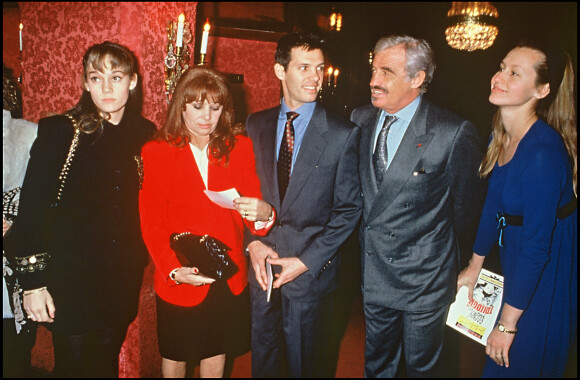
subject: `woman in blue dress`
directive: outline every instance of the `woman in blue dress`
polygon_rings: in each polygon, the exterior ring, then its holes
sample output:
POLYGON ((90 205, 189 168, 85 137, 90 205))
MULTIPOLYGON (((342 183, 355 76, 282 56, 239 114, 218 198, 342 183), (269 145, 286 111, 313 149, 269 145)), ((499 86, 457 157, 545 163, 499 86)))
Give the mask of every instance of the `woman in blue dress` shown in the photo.
POLYGON ((573 68, 569 55, 562 51, 550 50, 527 43, 518 45, 507 54, 491 81, 490 102, 499 107, 493 121, 493 135, 480 169, 481 176, 490 176, 488 191, 470 263, 459 275, 458 287, 467 286, 470 299, 485 258, 496 241, 500 246, 500 259, 505 282, 502 308, 497 324, 487 340, 486 352, 488 356, 484 370, 483 377, 560 377, 564 374, 570 349, 576 347, 577 307, 577 214, 576 210, 577 184, 577 144, 573 68))

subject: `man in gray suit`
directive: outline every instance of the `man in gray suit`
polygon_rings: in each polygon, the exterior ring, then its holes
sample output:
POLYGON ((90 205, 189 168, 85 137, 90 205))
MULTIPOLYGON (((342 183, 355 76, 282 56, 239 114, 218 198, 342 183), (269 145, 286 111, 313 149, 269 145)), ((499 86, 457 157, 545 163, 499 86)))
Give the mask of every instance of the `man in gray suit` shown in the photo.
POLYGON ((248 250, 251 262, 249 276, 252 312, 252 377, 334 377, 333 358, 327 357, 329 353, 338 351, 329 346, 329 331, 333 292, 337 286, 338 270, 341 260, 338 250, 357 225, 362 209, 358 168, 358 152, 360 129, 349 121, 333 114, 315 102, 323 82, 324 60, 322 40, 313 35, 292 33, 280 38, 276 53, 274 70, 281 83, 284 96, 280 106, 250 115, 245 126, 253 142, 257 172, 260 179, 263 198, 278 211, 275 224, 266 237, 248 236, 248 250), (269 303, 266 294, 266 261, 274 267, 277 274, 269 303))
POLYGON ((483 154, 477 130, 473 124, 431 103, 422 95, 432 79, 435 66, 432 50, 427 42, 407 36, 391 36, 380 39, 375 46, 370 85, 372 103, 354 110, 350 119, 362 128, 359 165, 364 205, 359 237, 361 246, 363 303, 366 323, 365 377, 394 377, 403 353, 408 377, 433 377, 439 374, 445 324, 448 308, 455 298, 459 259, 458 237, 476 226, 484 195, 485 188, 478 176, 478 168, 483 154))

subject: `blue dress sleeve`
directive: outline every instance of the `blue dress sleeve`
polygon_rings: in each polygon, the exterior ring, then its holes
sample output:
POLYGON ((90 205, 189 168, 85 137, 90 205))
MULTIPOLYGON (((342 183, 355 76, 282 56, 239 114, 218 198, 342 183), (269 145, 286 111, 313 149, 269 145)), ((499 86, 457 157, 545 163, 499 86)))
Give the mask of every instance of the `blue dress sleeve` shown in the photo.
POLYGON ((475 241, 473 248, 473 252, 481 256, 487 256, 496 242, 497 242, 498 237, 496 215, 498 207, 494 201, 494 195, 491 188, 489 188, 487 193, 480 220, 475 241))
POLYGON ((521 180, 523 184, 523 213, 524 221, 519 250, 515 264, 514 276, 511 281, 512 284, 519 284, 506 289, 504 301, 512 306, 521 310, 526 309, 538 285, 543 270, 549 259, 552 236, 555 227, 558 207, 560 201, 563 184, 566 180, 565 176, 567 163, 561 153, 556 147, 544 145, 528 155, 526 166, 521 173, 521 180))

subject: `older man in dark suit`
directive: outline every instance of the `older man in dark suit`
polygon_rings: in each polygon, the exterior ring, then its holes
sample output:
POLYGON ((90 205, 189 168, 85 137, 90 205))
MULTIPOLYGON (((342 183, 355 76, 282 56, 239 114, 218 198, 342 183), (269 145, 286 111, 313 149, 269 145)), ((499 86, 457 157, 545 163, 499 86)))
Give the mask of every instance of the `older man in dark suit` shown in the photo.
POLYGON ((284 96, 280 106, 248 116, 246 127, 254 145, 257 172, 260 179, 263 199, 275 207, 277 214, 276 223, 266 237, 252 237, 248 247, 251 260, 250 283, 252 310, 252 377, 333 377, 334 373, 327 353, 337 351, 329 347, 328 327, 332 310, 332 292, 337 288, 337 278, 340 261, 339 248, 355 228, 362 210, 358 169, 358 149, 360 129, 348 121, 329 112, 315 102, 323 81, 324 59, 321 40, 313 35, 293 33, 281 38, 278 44, 274 69, 276 76, 280 79, 284 96), (272 265, 278 274, 273 284, 274 290, 268 303, 266 294, 266 261, 272 265))
POLYGON ((354 110, 350 119, 362 128, 360 150, 360 173, 364 205, 359 237, 361 245, 363 303, 366 323, 365 377, 394 377, 402 354, 405 358, 406 374, 411 377, 433 377, 439 374, 445 324, 448 308, 455 296, 459 259, 458 237, 475 227, 484 196, 484 186, 477 173, 483 155, 476 128, 473 124, 433 104, 422 96, 431 80, 435 67, 432 50, 427 42, 407 36, 392 36, 380 39, 375 46, 370 85, 372 104, 354 110))

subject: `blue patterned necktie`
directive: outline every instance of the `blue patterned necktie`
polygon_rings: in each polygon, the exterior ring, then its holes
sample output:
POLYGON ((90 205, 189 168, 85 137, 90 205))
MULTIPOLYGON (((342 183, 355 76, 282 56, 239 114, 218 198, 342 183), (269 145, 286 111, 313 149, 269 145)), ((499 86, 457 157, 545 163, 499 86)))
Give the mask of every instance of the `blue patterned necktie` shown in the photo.
POLYGON ((380 185, 387 169, 388 160, 387 137, 391 126, 398 118, 390 115, 386 115, 384 121, 383 125, 378 137, 375 150, 373 156, 373 164, 377 185, 380 185))
POLYGON ((280 198, 280 202, 282 203, 284 199, 290 177, 294 146, 294 133, 293 120, 300 115, 294 112, 287 112, 287 121, 285 126, 285 130, 280 147, 277 166, 278 182, 280 198))

